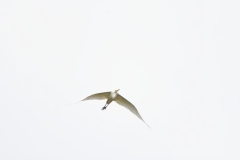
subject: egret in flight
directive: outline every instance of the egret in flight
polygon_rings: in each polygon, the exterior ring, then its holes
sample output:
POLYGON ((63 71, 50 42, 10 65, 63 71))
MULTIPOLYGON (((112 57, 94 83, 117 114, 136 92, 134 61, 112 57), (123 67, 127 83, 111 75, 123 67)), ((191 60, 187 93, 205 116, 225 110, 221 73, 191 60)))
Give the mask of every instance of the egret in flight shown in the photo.
POLYGON ((104 110, 105 110, 109 104, 113 101, 115 101, 115 102, 129 110, 134 114, 140 119, 150 128, 145 122, 134 105, 126 99, 119 94, 118 95, 118 91, 121 89, 117 89, 117 90, 111 92, 107 92, 97 93, 89 96, 82 100, 82 101, 91 100, 102 100, 107 99, 105 106, 101 109, 104 110))

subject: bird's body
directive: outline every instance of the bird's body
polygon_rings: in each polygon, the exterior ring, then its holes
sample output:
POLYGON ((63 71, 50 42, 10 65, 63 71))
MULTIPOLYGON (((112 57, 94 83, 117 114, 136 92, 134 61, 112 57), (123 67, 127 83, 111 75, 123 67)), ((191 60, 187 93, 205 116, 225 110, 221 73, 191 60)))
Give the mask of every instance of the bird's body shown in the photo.
POLYGON ((111 92, 104 92, 91 95, 82 100, 82 101, 89 100, 100 100, 107 99, 105 106, 101 109, 104 110, 105 110, 109 104, 113 101, 114 101, 120 105, 123 106, 129 110, 134 114, 140 119, 149 127, 142 118, 139 113, 135 106, 130 102, 119 94, 118 93, 119 89, 111 92))
POLYGON ((119 90, 117 90, 115 91, 110 92, 109 96, 108 96, 105 106, 101 109, 104 110, 105 110, 108 105, 113 101, 115 100, 115 99, 118 95, 117 91, 119 90))

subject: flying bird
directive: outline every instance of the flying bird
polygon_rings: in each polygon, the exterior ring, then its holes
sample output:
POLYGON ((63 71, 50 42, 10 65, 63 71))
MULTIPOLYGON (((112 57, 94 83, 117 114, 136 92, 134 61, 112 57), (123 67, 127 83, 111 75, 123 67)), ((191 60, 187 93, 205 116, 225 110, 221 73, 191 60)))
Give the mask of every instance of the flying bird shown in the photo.
POLYGON ((107 99, 105 106, 101 109, 104 110, 105 110, 109 104, 113 101, 115 101, 115 102, 129 110, 134 114, 140 119, 150 128, 145 122, 134 105, 126 99, 119 94, 118 91, 121 89, 117 89, 117 90, 111 92, 107 92, 97 93, 89 96, 82 100, 82 101, 91 100, 102 100, 107 99))

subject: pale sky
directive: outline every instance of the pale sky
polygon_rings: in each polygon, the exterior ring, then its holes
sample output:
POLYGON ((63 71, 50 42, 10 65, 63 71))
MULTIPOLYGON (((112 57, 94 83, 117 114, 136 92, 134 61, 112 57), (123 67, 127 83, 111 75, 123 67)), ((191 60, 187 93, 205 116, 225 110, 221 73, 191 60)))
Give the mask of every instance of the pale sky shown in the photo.
POLYGON ((118 1, 107 0, 103 1, 90 0, 86 1, 79 0, 59 1, 55 0, 27 1, 7 1, 1 0, 0 6, 0 160, 90 160, 94 159, 113 160, 212 160, 240 160, 240 33, 240 2, 231 0, 227 1, 212 0, 182 1, 173 0, 157 1, 126 0, 118 1), (143 118, 151 129, 125 108, 114 103, 109 104, 107 110, 101 111, 106 101, 87 101, 68 106, 67 105, 81 100, 94 93, 110 91, 120 89, 119 93, 135 105, 143 118))

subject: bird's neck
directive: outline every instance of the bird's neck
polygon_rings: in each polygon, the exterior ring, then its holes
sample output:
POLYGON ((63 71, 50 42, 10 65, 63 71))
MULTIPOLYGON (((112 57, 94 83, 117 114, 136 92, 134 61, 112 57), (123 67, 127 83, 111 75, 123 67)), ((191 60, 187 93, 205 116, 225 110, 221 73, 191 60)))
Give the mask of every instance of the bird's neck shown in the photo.
POLYGON ((118 94, 116 91, 111 92, 111 96, 110 94, 111 98, 113 98, 114 99, 118 94))

